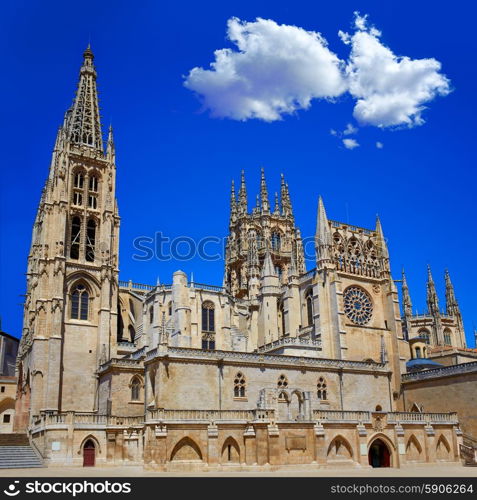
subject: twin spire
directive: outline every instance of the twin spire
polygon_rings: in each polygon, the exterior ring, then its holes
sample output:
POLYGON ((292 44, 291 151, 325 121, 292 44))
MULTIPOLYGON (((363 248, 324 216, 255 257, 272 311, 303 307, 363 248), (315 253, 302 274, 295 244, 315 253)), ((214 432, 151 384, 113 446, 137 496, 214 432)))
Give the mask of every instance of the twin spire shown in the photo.
MULTIPOLYGON (((257 196, 256 201, 256 205, 252 212, 257 213, 273 213, 273 215, 281 215, 293 217, 293 213, 288 185, 285 181, 282 173, 281 178, 280 196, 275 192, 275 197, 273 211, 271 209, 264 169, 263 167, 261 171, 260 188, 260 192, 257 196)), ((248 215, 248 205, 247 190, 244 170, 242 170, 240 188, 237 196, 236 197, 235 184, 232 180, 230 204, 231 220, 239 216, 248 215)))

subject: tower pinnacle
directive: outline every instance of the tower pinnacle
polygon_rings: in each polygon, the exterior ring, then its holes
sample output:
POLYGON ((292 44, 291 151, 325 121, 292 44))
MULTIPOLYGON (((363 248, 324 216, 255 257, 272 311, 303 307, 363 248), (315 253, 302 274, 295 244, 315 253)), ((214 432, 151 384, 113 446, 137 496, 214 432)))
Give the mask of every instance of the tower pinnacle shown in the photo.
POLYGON ((318 204, 317 223, 315 239, 316 258, 318 267, 321 267, 324 263, 331 262, 331 244, 332 246, 329 224, 323 201, 321 196, 319 196, 318 204))
POLYGON ((75 98, 72 106, 69 112, 69 117, 67 125, 69 138, 72 143, 79 145, 91 147, 103 153, 102 135, 96 81, 97 74, 93 62, 94 56, 89 45, 83 54, 83 63, 81 67, 79 80, 75 98))
POLYGON ((270 208, 268 196, 268 192, 265 177, 264 169, 262 166, 261 171, 261 175, 260 194, 262 209, 263 212, 269 212, 270 208))

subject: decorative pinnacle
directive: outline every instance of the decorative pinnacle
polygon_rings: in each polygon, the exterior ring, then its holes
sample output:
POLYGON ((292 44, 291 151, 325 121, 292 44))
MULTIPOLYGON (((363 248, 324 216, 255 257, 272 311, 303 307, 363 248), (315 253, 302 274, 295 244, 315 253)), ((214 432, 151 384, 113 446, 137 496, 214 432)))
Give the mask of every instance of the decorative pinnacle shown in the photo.
POLYGON ((278 193, 276 191, 275 193, 275 204, 274 213, 278 215, 280 214, 280 209, 278 193))
POLYGON ((261 171, 261 180, 260 193, 262 209, 264 212, 268 212, 270 208, 269 206, 268 193, 265 177, 264 169, 262 166, 261 171))

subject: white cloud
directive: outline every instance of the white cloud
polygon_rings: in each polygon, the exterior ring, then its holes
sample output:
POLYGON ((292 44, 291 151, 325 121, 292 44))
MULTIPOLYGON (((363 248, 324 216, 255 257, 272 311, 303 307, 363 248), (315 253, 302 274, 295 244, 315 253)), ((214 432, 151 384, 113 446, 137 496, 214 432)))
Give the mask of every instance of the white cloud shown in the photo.
POLYGON ((385 146, 384 145, 382 142, 377 141, 376 144, 376 148, 381 149, 385 146))
POLYGON ((330 134, 334 136, 340 135, 339 134, 339 132, 335 131, 337 130, 331 129, 330 130, 330 134))
POLYGON ((366 17, 355 13, 355 33, 351 35, 340 32, 341 39, 352 47, 346 70, 350 94, 357 99, 353 114, 359 123, 381 127, 387 127, 404 125, 410 127, 423 124, 422 112, 428 102, 438 95, 446 95, 450 92, 449 81, 440 71, 442 65, 435 59, 413 59, 398 56, 380 42, 379 38, 381 34, 377 29, 368 26, 366 17))
POLYGON ((346 149, 351 149, 351 150, 357 147, 359 147, 359 144, 355 139, 347 138, 342 141, 346 149))
POLYGON ((312 99, 319 98, 331 99, 343 93, 346 89, 342 68, 343 62, 327 48, 327 42, 319 33, 305 30, 296 26, 280 25, 272 20, 257 18, 255 22, 244 22, 236 18, 231 18, 228 22, 227 37, 237 46, 238 50, 222 49, 215 51, 215 61, 210 65, 212 69, 193 68, 185 80, 185 86, 201 95, 206 108, 210 109, 212 116, 242 120, 257 118, 270 122, 281 119, 284 114, 308 108, 312 99))
POLYGON ((343 131, 343 135, 352 135, 357 133, 358 132, 358 128, 354 127, 351 123, 348 123, 345 130, 343 131))
MULTIPOLYGON (((258 18, 253 22, 246 22, 236 18, 229 19, 227 25, 227 37, 236 47, 232 49, 226 48, 214 51, 215 59, 208 69, 194 67, 185 78, 184 86, 201 96, 205 108, 210 110, 212 116, 241 120, 256 118, 269 122, 282 119, 283 115, 309 108, 313 99, 333 100, 347 91, 356 100, 353 115, 359 124, 376 126, 381 128, 403 126, 411 127, 425 123, 421 114, 428 103, 438 95, 446 96, 450 91, 450 81, 440 72, 441 64, 435 59, 412 59, 406 56, 399 56, 380 42, 381 32, 369 24, 366 17, 355 13, 355 31, 351 34, 339 32, 341 39, 352 49, 346 62, 342 61, 328 47, 327 42, 320 33, 288 25, 279 25, 275 21, 258 18)), ((354 135, 358 129, 349 123, 344 132, 330 131, 333 136, 354 135)))

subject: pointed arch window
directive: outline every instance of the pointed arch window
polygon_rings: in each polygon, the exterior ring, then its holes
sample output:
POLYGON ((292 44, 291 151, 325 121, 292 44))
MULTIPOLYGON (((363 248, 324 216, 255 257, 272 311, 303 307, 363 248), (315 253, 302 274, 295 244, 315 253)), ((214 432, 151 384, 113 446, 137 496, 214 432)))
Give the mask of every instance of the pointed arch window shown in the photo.
POLYGON ((326 381, 323 377, 319 377, 317 385, 317 396, 319 400, 327 400, 327 385, 326 381))
POLYGON ((130 386, 131 388, 131 401, 140 401, 141 383, 140 379, 138 377, 134 377, 132 381, 130 386))
POLYGON ((93 175, 89 177, 89 191, 94 192, 98 192, 98 177, 95 175, 93 175))
POLYGON ((314 309, 313 306, 313 292, 312 288, 309 288, 306 293, 305 295, 306 315, 307 326, 312 326, 313 324, 314 309))
POLYGON ((215 306, 211 301, 207 301, 202 304, 202 331, 207 332, 215 332, 215 306))
POLYGON ((245 378, 241 372, 238 372, 235 377, 234 382, 234 397, 237 398, 244 398, 246 395, 246 383, 245 378))
POLYGON ((74 187, 78 189, 83 189, 84 185, 84 175, 82 172, 78 172, 75 174, 74 181, 74 187))
POLYGON ((86 241, 86 251, 85 253, 87 262, 93 262, 95 258, 95 252, 96 230, 96 222, 92 219, 90 219, 87 224, 86 241))
POLYGON ((88 320, 89 298, 89 294, 86 288, 83 284, 78 284, 74 289, 71 295, 71 318, 74 319, 84 320, 88 320))
POLYGON ((151 305, 149 309, 149 321, 150 325, 152 325, 154 320, 154 309, 152 305, 151 305))
POLYGON ((446 328, 444 331, 444 344, 449 346, 452 345, 451 337, 451 333, 450 329, 446 328))
POLYGON ((75 260, 79 259, 80 248, 81 230, 81 218, 77 216, 72 218, 71 225, 70 249, 70 258, 75 259, 75 260))
POLYGON ((281 237, 279 233, 277 232, 273 232, 271 237, 271 241, 272 249, 275 251, 279 251, 281 246, 281 237))

